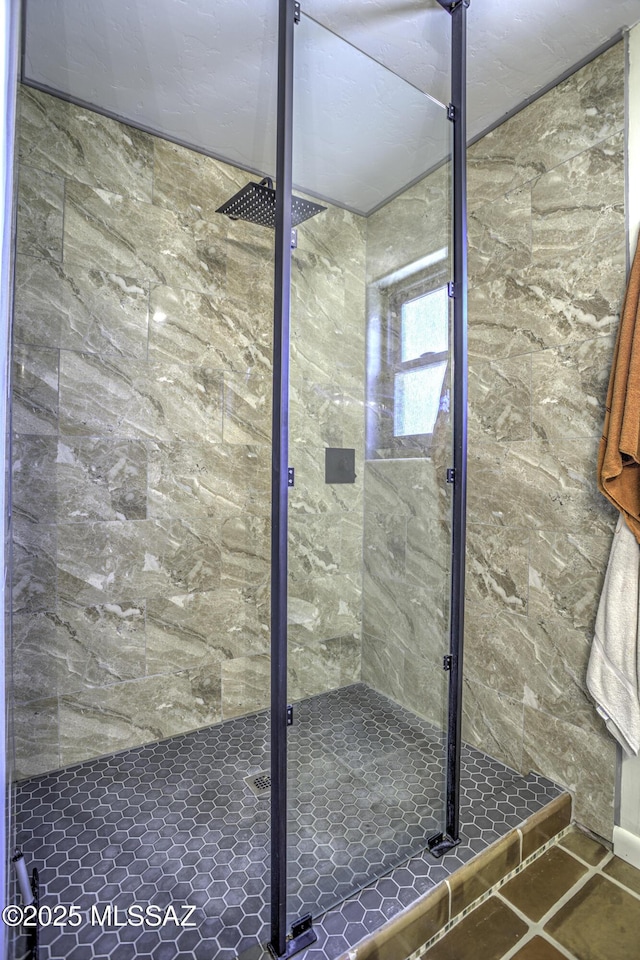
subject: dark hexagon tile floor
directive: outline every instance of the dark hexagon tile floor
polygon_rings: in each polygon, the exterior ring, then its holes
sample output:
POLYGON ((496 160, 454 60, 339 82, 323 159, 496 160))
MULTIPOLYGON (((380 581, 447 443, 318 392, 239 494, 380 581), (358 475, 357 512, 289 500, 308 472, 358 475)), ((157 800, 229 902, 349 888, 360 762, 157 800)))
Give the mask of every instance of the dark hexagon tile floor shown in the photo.
MULTIPOLYGON (((267 939, 269 918, 269 798, 253 794, 244 779, 268 768, 269 716, 263 712, 19 783, 16 802, 17 839, 30 867, 39 867, 42 905, 76 905, 83 922, 77 927, 42 927, 39 960, 105 960, 190 958, 197 960, 230 960, 267 939), (144 926, 102 923, 106 906, 112 905, 111 920, 130 920, 133 903, 151 911, 144 926), (185 904, 194 905, 190 928, 178 926, 185 904)), ((461 844, 438 862, 424 851, 425 839, 441 829, 444 748, 442 732, 361 683, 295 704, 295 722, 289 733, 288 914, 291 920, 310 911, 317 919, 318 942, 303 955, 310 960, 335 957, 561 792, 553 784, 534 775, 525 778, 474 749, 464 748, 462 765, 461 844)), ((17 957, 24 954, 24 941, 18 941, 17 957)))

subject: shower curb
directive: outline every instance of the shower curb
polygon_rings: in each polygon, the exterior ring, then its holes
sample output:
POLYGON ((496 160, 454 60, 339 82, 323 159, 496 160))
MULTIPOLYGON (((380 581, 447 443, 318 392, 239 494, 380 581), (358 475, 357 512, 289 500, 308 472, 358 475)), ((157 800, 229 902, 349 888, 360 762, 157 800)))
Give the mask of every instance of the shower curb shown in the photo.
POLYGON ((496 841, 384 925, 339 956, 336 960, 416 960, 429 947, 440 939, 484 900, 541 855, 570 829, 572 821, 572 797, 566 792, 555 798, 503 837, 496 841))

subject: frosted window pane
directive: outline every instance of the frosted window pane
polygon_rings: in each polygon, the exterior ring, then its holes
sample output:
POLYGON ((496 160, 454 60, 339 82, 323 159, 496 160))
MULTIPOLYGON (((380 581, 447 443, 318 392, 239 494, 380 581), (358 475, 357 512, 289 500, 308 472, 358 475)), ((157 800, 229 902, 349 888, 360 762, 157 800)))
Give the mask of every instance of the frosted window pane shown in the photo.
POLYGON ((444 287, 403 304, 401 314, 401 361, 404 362, 415 359, 426 353, 440 353, 448 351, 448 299, 447 288, 444 287))
POLYGON ((432 433, 439 407, 446 366, 446 361, 424 367, 396 374, 394 389, 395 396, 394 409, 394 436, 407 436, 432 433))

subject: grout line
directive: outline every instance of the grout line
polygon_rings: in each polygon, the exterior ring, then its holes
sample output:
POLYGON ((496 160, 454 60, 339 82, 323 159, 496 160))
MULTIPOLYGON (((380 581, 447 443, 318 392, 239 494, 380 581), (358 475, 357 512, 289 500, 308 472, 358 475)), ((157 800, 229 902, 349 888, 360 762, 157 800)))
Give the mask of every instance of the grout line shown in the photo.
MULTIPOLYGON (((627 886, 622 882, 610 875, 605 873, 602 873, 603 878, 609 881, 636 899, 640 901, 640 893, 627 886)), ((616 856, 612 854, 611 858, 607 860, 603 860, 601 865, 606 866, 616 856)))
MULTIPOLYGON (((540 936, 540 933, 530 926, 528 933, 521 938, 518 943, 500 958, 500 960, 510 960, 518 954, 521 949, 533 940, 536 936, 540 936)), ((547 943, 553 946, 561 955, 569 960, 579 960, 574 955, 570 953, 560 944, 545 934, 542 938, 547 943)))
MULTIPOLYGON (((530 936, 538 935, 552 942, 555 947, 565 956, 573 960, 577 959, 552 937, 544 928, 547 922, 563 907, 572 900, 577 893, 595 876, 601 872, 601 867, 613 860, 613 854, 609 854, 596 866, 586 864, 587 870, 585 874, 575 882, 563 896, 554 902, 544 915, 537 921, 533 921, 498 890, 495 895, 506 905, 522 920, 528 924, 530 936)), ((514 955, 513 949, 500 960, 507 960, 514 955)), ((579 862, 584 864, 584 860, 579 862)))

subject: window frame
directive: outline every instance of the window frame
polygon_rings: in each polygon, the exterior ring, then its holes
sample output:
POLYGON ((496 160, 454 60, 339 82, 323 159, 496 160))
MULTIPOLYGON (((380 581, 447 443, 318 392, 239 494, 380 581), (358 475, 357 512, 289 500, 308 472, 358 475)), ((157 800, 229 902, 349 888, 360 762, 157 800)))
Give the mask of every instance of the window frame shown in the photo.
MULTIPOLYGON (((446 351, 430 353, 408 360, 402 361, 402 307, 408 303, 447 287, 449 279, 448 263, 445 259, 421 272, 386 285, 378 284, 378 296, 380 331, 380 350, 378 374, 369 385, 368 405, 379 412, 371 417, 367 436, 368 458, 373 459, 417 458, 429 456, 433 444, 434 432, 409 435, 395 436, 396 409, 395 392, 395 378, 399 373, 426 368, 446 361, 440 404, 450 394, 451 336, 450 308, 448 311, 449 344, 446 351)), ((436 416, 437 424, 440 410, 436 416)))

